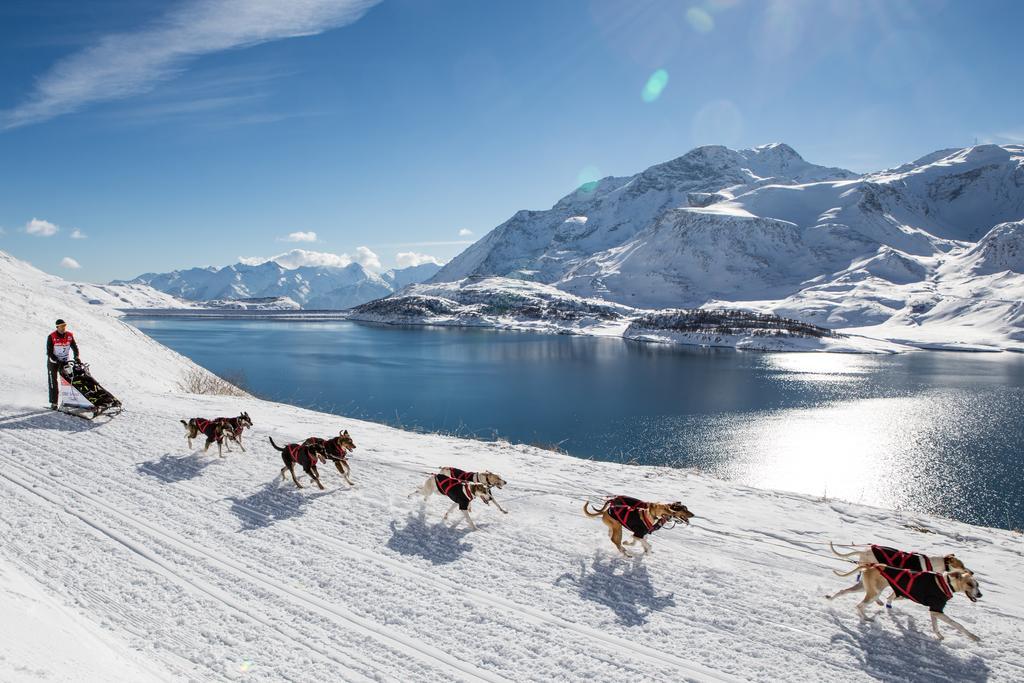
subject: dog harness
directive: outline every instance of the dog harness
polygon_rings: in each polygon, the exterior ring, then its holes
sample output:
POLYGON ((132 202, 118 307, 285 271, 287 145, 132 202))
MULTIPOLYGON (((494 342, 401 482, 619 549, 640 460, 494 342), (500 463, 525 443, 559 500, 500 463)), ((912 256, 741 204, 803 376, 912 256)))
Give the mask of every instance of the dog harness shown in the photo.
POLYGON ((222 440, 223 434, 217 436, 217 429, 216 431, 217 422, 198 417, 194 419, 198 431, 208 438, 210 440, 216 440, 219 444, 222 440))
POLYGON ((284 448, 284 450, 292 460, 295 463, 305 467, 301 460, 302 455, 306 454, 308 460, 312 465, 316 465, 316 457, 310 455, 306 446, 297 444, 287 444, 284 448))
POLYGON ((231 433, 236 441, 244 431, 244 427, 239 422, 239 418, 235 417, 231 418, 217 418, 213 421, 222 423, 231 433))
POLYGON ((445 467, 450 472, 449 476, 463 482, 472 482, 476 474, 475 472, 471 472, 452 467, 445 467))
POLYGON ((435 484, 439 492, 445 495, 454 502, 458 504, 460 510, 466 511, 469 507, 469 505, 474 496, 468 484, 454 477, 447 476, 442 474, 434 475, 435 484))
POLYGON ((894 590, 899 594, 912 601, 929 607, 930 611, 939 613, 943 612, 945 605, 953 596, 953 592, 946 578, 942 573, 904 569, 878 564, 872 566, 878 570, 894 590))
POLYGON ((906 552, 893 548, 872 544, 871 549, 877 562, 895 568, 929 572, 933 571, 932 563, 927 555, 915 552, 906 552))
POLYGON ((625 496, 617 496, 608 501, 607 513, 618 521, 638 538, 642 538, 646 535, 661 528, 664 524, 664 520, 653 521, 648 510, 649 504, 641 500, 625 496))
POLYGON ((309 437, 303 442, 302 446, 314 446, 318 445, 323 447, 326 453, 326 457, 333 460, 346 460, 347 456, 347 451, 342 445, 338 436, 327 440, 317 437, 309 437), (331 454, 332 449, 336 455, 331 454))

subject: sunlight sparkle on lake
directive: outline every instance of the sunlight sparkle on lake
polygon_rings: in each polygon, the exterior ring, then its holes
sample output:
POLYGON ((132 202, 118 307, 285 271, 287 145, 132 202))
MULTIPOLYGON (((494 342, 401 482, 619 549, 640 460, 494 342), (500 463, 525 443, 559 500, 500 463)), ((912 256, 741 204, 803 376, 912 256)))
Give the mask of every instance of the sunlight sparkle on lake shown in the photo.
POLYGON ((716 428, 712 438, 720 444, 716 450, 733 456, 719 461, 719 473, 727 478, 760 488, 777 489, 900 509, 908 499, 935 500, 936 487, 945 487, 944 496, 955 495, 964 473, 940 467, 936 449, 940 444, 953 442, 956 432, 972 429, 972 405, 952 392, 931 392, 906 398, 882 398, 840 402, 820 407, 763 412, 716 428))

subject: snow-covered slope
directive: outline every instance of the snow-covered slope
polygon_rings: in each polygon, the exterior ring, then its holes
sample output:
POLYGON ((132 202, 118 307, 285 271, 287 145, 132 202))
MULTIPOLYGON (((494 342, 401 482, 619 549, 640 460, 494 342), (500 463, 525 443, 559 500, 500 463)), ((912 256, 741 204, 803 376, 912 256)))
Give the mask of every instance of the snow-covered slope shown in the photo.
POLYGON ((580 188, 545 211, 521 211, 450 262, 429 282, 437 283, 484 277, 518 278, 550 285, 584 297, 596 297, 640 308, 723 306, 769 311, 841 330, 856 330, 881 338, 953 343, 969 338, 972 344, 995 348, 1018 348, 1024 325, 1017 310, 1006 309, 1000 323, 991 298, 1008 298, 1024 285, 1018 231, 998 225, 1014 225, 1024 219, 1024 145, 989 145, 940 151, 894 169, 858 177, 846 171, 810 165, 784 144, 739 151, 707 146, 628 178, 606 178, 593 186, 580 188), (921 315, 922 305, 945 312, 940 315, 921 315), (977 265, 979 249, 985 249, 984 267, 977 265), (998 283, 990 278, 996 268, 1003 274, 998 283))
POLYGON ((255 298, 287 298, 307 309, 345 309, 392 293, 411 283, 420 282, 435 274, 440 267, 432 263, 401 269, 393 269, 379 275, 354 262, 344 267, 324 266, 305 266, 289 269, 271 260, 258 265, 239 263, 221 268, 195 268, 164 273, 147 273, 127 282, 117 281, 113 284, 145 285, 180 298, 196 302, 225 301, 255 298))
POLYGON ((411 284, 421 283, 433 277, 442 267, 434 262, 429 262, 397 269, 389 269, 381 274, 382 277, 392 288, 396 292, 411 284))
POLYGON ((0 634, 0 679, 6 682, 23 681, 57 681, 70 680, 127 683, 162 679, 160 669, 153 669, 120 638, 115 637, 67 605, 33 578, 0 557, 0 634))
POLYGON ((67 291, 76 295, 83 301, 93 306, 100 306, 115 310, 122 309, 141 309, 150 308, 169 309, 180 308, 184 309, 196 307, 196 304, 158 290, 144 284, 101 284, 70 282, 65 287, 67 291))
POLYGON ((57 318, 65 318, 76 337, 83 358, 103 382, 110 382, 122 388, 160 393, 174 392, 185 373, 194 371, 198 366, 182 356, 167 349, 119 319, 119 313, 111 307, 88 304, 78 292, 79 285, 48 275, 0 250, 0 347, 2 351, 4 371, 0 378, 0 394, 23 390, 27 386, 38 388, 30 393, 30 405, 45 405, 46 399, 45 342, 57 318))
POLYGON ((1024 546, 1020 534, 834 501, 735 486, 688 471, 593 462, 530 447, 419 434, 258 400, 168 393, 168 384, 188 362, 63 291, 64 284, 0 253, 0 315, 19 324, 0 328, 5 363, 0 364, 0 627, 0 680, 76 680, 430 681, 815 680, 1019 680, 1024 673, 1024 604, 1016 580, 1024 546), (853 596, 830 603, 821 596, 851 583, 830 571, 850 568, 827 551, 826 542, 877 542, 938 553, 954 551, 977 572, 984 596, 976 605, 957 595, 946 612, 983 638, 975 645, 947 627, 942 645, 931 638, 926 609, 905 602, 870 623, 855 617, 853 596), (70 320, 98 377, 125 402, 126 411, 108 422, 91 422, 38 409, 45 387, 40 340, 57 313, 70 320), (691 526, 660 530, 652 536, 653 553, 642 560, 624 560, 613 551, 601 522, 582 516, 581 503, 614 493, 686 503, 697 516, 691 526), (434 497, 425 506, 407 497, 436 465, 499 471, 510 483, 496 494, 509 514, 479 504, 472 509, 480 531, 440 523, 446 506, 434 497), (279 478, 280 457, 266 445, 268 434, 284 442, 333 432, 349 428, 359 447, 351 458, 356 487, 348 488, 333 470, 320 468, 327 489, 297 488, 279 478), (179 418, 237 413, 243 408, 256 420, 243 452, 217 456, 187 451, 179 418), (41 629, 53 639, 68 633, 76 642, 40 643, 41 629))

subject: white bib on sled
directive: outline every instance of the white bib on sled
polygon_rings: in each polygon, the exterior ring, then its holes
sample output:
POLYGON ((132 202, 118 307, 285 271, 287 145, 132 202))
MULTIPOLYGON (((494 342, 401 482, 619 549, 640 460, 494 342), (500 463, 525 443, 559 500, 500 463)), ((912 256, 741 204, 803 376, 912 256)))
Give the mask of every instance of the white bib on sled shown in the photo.
POLYGON ((64 407, 85 408, 93 408, 94 406, 65 378, 62 374, 58 372, 60 406, 64 407))

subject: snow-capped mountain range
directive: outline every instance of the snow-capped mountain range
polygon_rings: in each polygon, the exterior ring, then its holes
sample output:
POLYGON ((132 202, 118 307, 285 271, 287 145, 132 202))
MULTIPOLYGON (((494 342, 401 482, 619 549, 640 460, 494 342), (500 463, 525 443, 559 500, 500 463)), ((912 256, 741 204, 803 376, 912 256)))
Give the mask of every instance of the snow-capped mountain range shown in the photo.
POLYGON ((987 145, 939 151, 892 169, 863 175, 808 163, 785 143, 736 151, 718 146, 701 147, 630 177, 609 177, 579 188, 545 211, 520 211, 443 267, 428 283, 450 283, 495 278, 496 290, 509 278, 546 284, 582 297, 595 297, 639 308, 730 306, 771 312, 828 327, 901 340, 990 343, 1024 341, 1024 256, 1024 145, 987 145))
POLYGON ((344 309, 391 294, 410 284, 423 281, 435 274, 441 266, 427 263, 402 269, 392 269, 377 275, 356 262, 343 267, 325 266, 305 266, 289 269, 274 261, 268 261, 257 265, 238 263, 220 268, 212 267, 178 270, 168 273, 146 273, 128 281, 114 281, 114 285, 147 285, 159 291, 190 301, 210 302, 273 297, 290 300, 305 309, 344 309))

